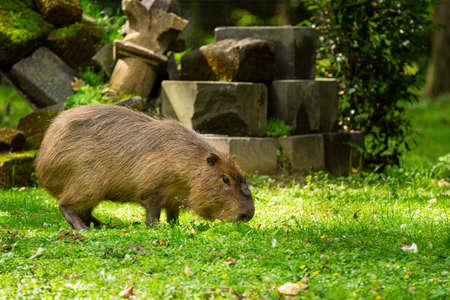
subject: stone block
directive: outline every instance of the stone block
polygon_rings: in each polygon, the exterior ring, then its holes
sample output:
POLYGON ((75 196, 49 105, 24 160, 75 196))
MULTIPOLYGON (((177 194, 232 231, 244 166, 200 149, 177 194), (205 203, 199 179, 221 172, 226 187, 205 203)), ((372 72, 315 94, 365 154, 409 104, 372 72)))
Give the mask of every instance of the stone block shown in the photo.
POLYGON ((92 61, 99 67, 103 70, 108 77, 110 77, 112 73, 114 65, 113 52, 113 46, 111 43, 107 43, 98 51, 96 53, 92 58, 92 61))
POLYGON ((60 103, 64 103, 69 96, 73 94, 71 83, 75 77, 80 77, 78 74, 51 51, 45 47, 41 47, 30 56, 16 63, 11 69, 10 74, 12 79, 17 86, 27 94, 28 94, 35 105, 40 108, 60 103))
POLYGON ((317 91, 317 99, 319 100, 320 112, 320 132, 332 132, 336 130, 339 115, 338 104, 338 83, 336 79, 329 78, 320 78, 315 80, 315 87, 317 91))
POLYGON ((292 26, 258 26, 256 27, 219 27, 215 29, 215 33, 216 41, 233 38, 236 39, 250 38, 266 40, 270 42, 275 55, 275 75, 274 79, 311 79, 315 77, 316 36, 315 29, 306 27, 292 26))
POLYGON ((26 149, 39 149, 42 140, 45 132, 53 118, 57 116, 64 108, 64 104, 57 104, 45 108, 36 110, 20 119, 17 128, 23 132, 26 138, 26 149))
POLYGON ((296 134, 314 132, 320 131, 320 102, 314 80, 277 80, 272 82, 270 89, 269 106, 268 113, 269 117, 273 117, 283 121, 292 127, 292 132, 296 134))
POLYGON ((273 79, 275 63, 274 59, 274 55, 268 42, 264 40, 246 38, 241 40, 227 39, 192 50, 183 56, 181 62, 181 79, 184 80, 222 81, 247 82, 268 82, 273 79))
POLYGON ((278 139, 278 143, 282 151, 282 153, 288 161, 290 169, 297 171, 306 171, 311 170, 316 171, 325 169, 325 163, 324 142, 323 135, 319 134, 307 134, 305 135, 297 135, 278 139))
POLYGON ((19 187, 24 186, 30 186, 34 184, 34 181, 32 176, 33 170, 33 164, 37 151, 27 151, 29 152, 15 153, 9 153, 0 155, 0 189, 8 189, 15 186, 19 187))
POLYGON ((14 151, 23 150, 23 149, 25 145, 25 138, 23 132, 20 131, 15 129, 9 128, 0 128, 0 152, 5 151, 14 151))
POLYGON ((336 128, 338 117, 338 85, 336 79, 318 79, 316 80, 277 80, 272 82, 269 91, 269 106, 268 115, 283 121, 291 126, 296 134, 312 132, 333 132, 336 128))
POLYGON ((238 165, 246 172, 258 172, 264 174, 272 174, 277 172, 277 143, 276 139, 272 138, 237 137, 220 136, 208 135, 204 135, 205 139, 213 146, 219 150, 228 153, 234 157, 238 165))
POLYGON ((218 82, 196 81, 163 81, 161 97, 162 103, 162 112, 163 116, 174 118, 201 133, 206 133, 223 134, 233 136, 264 136, 266 131, 267 113, 267 89, 265 85, 261 83, 246 83, 242 82, 238 83, 218 82))
POLYGON ((357 169, 362 167, 363 159, 363 153, 360 152, 364 147, 364 134, 359 132, 355 132, 353 133, 328 133, 324 135, 325 145, 325 161, 327 170, 332 174, 336 176, 346 176, 351 173, 353 168, 357 169))

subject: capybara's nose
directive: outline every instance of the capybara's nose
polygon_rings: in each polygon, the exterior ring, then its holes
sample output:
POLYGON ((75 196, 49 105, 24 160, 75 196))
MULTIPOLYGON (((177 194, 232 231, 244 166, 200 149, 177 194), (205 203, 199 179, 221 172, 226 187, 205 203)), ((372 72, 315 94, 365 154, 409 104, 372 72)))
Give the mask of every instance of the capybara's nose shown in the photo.
POLYGON ((254 208, 252 208, 245 212, 238 215, 236 220, 239 222, 241 221, 246 222, 250 221, 253 218, 254 214, 254 208))

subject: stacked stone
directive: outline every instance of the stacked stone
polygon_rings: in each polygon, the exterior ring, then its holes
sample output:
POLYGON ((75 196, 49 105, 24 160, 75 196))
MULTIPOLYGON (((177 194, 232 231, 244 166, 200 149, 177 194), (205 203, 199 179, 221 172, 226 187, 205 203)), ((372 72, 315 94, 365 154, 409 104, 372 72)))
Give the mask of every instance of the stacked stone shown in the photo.
POLYGON ((347 175, 352 169, 360 167, 362 159, 359 151, 363 146, 364 139, 361 133, 337 133, 338 107, 338 82, 334 79, 315 79, 316 34, 313 28, 285 26, 286 27, 226 27, 216 28, 215 34, 217 42, 189 52, 182 58, 181 81, 163 81, 162 86, 162 113, 167 117, 175 118, 192 128, 204 134, 209 142, 218 148, 235 156, 239 165, 247 172, 274 173, 286 165, 293 171, 327 170, 336 175, 347 175), (266 130, 266 121, 270 117, 281 120, 292 127, 293 136, 278 138, 264 137, 266 130))

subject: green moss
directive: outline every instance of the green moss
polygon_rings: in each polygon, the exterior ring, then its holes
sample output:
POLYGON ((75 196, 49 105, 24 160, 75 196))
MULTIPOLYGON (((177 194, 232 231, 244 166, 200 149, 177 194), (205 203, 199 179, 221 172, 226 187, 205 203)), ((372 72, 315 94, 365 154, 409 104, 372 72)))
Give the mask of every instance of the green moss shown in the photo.
POLYGON ((30 1, 2 1, 0 4, 0 64, 7 65, 14 63, 32 52, 35 48, 39 46, 48 33, 52 30, 53 26, 45 21, 41 15, 35 11, 31 9, 32 5, 30 1))
POLYGON ((0 162, 7 162, 15 160, 22 159, 34 158, 36 155, 38 151, 36 150, 29 150, 31 151, 27 151, 18 153, 8 153, 0 155, 0 162))
POLYGON ((69 26, 63 27, 55 30, 50 33, 47 38, 47 43, 48 47, 61 57, 61 58, 73 68, 77 68, 85 65, 90 62, 91 57, 95 54, 101 40, 102 33, 96 26, 83 23, 76 23, 69 26))

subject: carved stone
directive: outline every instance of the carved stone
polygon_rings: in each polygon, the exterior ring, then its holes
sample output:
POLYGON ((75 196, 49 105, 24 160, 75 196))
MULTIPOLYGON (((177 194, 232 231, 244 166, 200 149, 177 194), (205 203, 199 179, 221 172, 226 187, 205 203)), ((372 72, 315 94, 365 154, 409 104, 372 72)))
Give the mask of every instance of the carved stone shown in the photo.
POLYGON ((168 1, 161 0, 147 1, 141 2, 137 0, 122 0, 122 8, 129 20, 129 25, 126 36, 123 41, 119 40, 114 41, 114 59, 116 62, 110 81, 110 87, 117 92, 126 93, 137 93, 144 97, 148 96, 152 88, 156 78, 159 64, 168 60, 164 53, 177 37, 178 33, 182 31, 187 24, 187 20, 167 11, 171 6, 163 4, 168 1))

